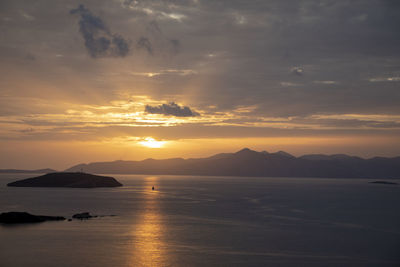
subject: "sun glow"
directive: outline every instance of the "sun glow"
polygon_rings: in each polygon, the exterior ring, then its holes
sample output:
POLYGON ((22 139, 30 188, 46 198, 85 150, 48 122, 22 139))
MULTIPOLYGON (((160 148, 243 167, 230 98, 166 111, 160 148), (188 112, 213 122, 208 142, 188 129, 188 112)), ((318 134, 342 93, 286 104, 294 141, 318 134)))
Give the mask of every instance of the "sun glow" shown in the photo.
POLYGON ((158 141, 151 137, 146 137, 144 140, 137 142, 141 145, 150 148, 159 148, 163 147, 166 142, 164 141, 158 141))

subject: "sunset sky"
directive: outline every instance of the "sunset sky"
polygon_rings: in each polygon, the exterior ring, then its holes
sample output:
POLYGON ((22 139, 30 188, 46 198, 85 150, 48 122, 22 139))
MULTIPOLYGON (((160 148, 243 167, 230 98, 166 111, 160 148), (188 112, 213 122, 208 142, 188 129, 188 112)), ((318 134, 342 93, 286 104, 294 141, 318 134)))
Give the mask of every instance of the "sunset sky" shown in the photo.
POLYGON ((244 147, 271 152, 282 150, 297 155, 313 153, 343 153, 365 157, 400 155, 400 1, 393 0, 293 1, 269 0, 258 1, 234 0, 116 0, 70 1, 37 0, 33 1, 1 0, 0 6, 0 168, 50 168, 64 169, 78 163, 117 160, 139 160, 147 158, 202 157, 222 152, 234 152, 244 147))

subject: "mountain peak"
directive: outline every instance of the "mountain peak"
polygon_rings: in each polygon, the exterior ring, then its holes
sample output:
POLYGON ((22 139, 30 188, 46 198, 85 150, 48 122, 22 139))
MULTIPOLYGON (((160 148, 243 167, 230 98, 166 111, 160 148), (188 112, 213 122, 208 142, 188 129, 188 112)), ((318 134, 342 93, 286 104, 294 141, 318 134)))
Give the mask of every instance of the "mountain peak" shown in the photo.
POLYGON ((248 148, 245 148, 241 149, 242 150, 236 152, 235 154, 242 154, 255 153, 259 153, 256 151, 252 150, 248 148))
POLYGON ((273 154, 275 154, 290 158, 296 158, 294 156, 284 151, 279 151, 275 153, 273 154))

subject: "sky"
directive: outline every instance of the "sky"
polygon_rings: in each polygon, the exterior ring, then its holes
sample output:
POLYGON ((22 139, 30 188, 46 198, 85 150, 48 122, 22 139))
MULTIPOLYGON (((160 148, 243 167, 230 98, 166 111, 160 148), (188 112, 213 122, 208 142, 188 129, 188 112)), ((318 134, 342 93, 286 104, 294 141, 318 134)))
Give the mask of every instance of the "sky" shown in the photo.
POLYGON ((27 1, 2 0, 0 4, 0 168, 50 168, 65 169, 77 163, 118 160, 139 160, 147 158, 202 157, 221 152, 233 152, 245 147, 272 152, 283 150, 297 156, 312 153, 336 154, 343 153, 365 157, 400 155, 400 0, 304 0, 292 1, 270 0, 117 0, 60 1, 44 0, 27 1))

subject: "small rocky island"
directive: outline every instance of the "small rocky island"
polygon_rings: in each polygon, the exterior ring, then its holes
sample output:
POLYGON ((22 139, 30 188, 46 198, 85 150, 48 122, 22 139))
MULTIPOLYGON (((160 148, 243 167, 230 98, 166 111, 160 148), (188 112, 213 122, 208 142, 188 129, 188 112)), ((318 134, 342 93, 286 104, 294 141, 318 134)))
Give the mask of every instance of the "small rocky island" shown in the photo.
POLYGON ((78 219, 82 220, 94 218, 99 217, 95 215, 93 216, 88 212, 84 212, 82 213, 78 213, 73 215, 72 218, 74 219, 78 219))
POLYGON ((33 215, 32 214, 25 212, 6 212, 0 214, 0 223, 6 224, 10 224, 31 223, 36 223, 48 221, 61 221, 66 219, 65 217, 59 216, 53 216, 33 215))
POLYGON ((55 172, 53 173, 49 173, 41 176, 20 180, 7 184, 7 186, 18 187, 57 187, 80 188, 86 188, 109 187, 116 187, 123 186, 115 178, 111 177, 95 175, 82 172, 55 172))

